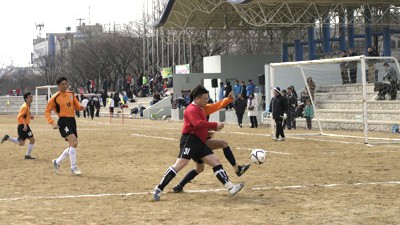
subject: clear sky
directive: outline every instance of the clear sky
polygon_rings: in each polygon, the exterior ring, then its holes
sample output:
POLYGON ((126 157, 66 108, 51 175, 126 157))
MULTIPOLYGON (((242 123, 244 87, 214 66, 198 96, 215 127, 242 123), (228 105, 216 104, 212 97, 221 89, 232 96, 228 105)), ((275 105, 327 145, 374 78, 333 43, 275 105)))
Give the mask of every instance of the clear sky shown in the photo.
POLYGON ((0 26, 1 31, 0 40, 0 67, 2 64, 9 65, 12 61, 15 66, 28 66, 30 61, 30 54, 33 50, 32 40, 37 37, 38 31, 35 24, 44 24, 41 37, 45 37, 45 33, 50 33, 65 32, 66 27, 70 26, 74 32, 76 27, 79 23, 78 18, 83 18, 82 23, 91 24, 99 23, 104 24, 114 23, 118 24, 122 24, 142 18, 144 2, 151 2, 151 0, 70 0, 66 1, 46 0, 1 0, 0 5, 0 26))

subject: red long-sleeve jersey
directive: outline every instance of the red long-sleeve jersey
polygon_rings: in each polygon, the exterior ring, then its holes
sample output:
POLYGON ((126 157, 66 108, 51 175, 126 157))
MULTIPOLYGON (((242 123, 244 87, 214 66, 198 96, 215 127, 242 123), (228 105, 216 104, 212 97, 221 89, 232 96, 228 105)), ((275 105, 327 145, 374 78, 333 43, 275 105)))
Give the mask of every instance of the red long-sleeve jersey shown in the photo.
POLYGON ((182 134, 192 134, 196 136, 200 139, 205 143, 207 139, 209 130, 216 130, 217 128, 217 123, 215 122, 208 122, 206 118, 206 115, 204 109, 193 103, 191 103, 186 109, 184 113, 184 122, 182 130, 182 134))

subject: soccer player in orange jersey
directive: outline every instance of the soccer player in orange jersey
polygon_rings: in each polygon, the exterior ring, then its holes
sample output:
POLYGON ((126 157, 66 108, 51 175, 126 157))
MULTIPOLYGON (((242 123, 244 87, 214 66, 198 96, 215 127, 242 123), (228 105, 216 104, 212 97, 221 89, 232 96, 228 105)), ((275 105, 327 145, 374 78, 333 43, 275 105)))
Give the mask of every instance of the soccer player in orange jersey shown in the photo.
POLYGON ((63 151, 59 158, 53 160, 53 166, 56 173, 58 172, 61 163, 65 158, 70 157, 71 169, 72 174, 76 175, 80 175, 81 173, 76 164, 76 150, 78 145, 77 134, 77 130, 75 116, 75 110, 79 111, 86 110, 86 107, 81 106, 79 102, 72 91, 67 90, 69 86, 68 81, 65 77, 59 77, 56 82, 58 86, 58 92, 53 95, 47 104, 45 112, 45 116, 49 124, 51 124, 53 129, 59 129, 61 136, 67 140, 69 144, 69 147, 63 151), (57 114, 59 118, 57 124, 51 117, 51 111, 53 111, 57 114))
POLYGON ((18 125, 17 129, 18 133, 18 138, 13 138, 6 134, 2 139, 1 142, 2 143, 8 140, 9 141, 18 145, 23 146, 25 145, 25 140, 27 139, 31 142, 28 144, 28 148, 27 151, 25 155, 25 159, 36 159, 30 155, 33 149, 35 141, 35 139, 31 130, 29 126, 30 122, 30 120, 35 118, 30 114, 30 106, 33 100, 33 96, 30 92, 26 92, 23 96, 25 103, 22 105, 20 109, 17 117, 18 125))

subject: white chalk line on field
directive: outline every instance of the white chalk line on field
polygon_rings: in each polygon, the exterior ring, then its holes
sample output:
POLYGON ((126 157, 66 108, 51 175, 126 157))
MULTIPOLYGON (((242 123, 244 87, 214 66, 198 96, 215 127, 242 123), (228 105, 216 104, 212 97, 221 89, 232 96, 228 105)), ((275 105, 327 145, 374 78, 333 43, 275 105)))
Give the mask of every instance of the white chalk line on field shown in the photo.
MULTIPOLYGON (((113 197, 118 196, 116 197, 137 196, 150 195, 154 192, 150 191, 148 192, 142 192, 120 193, 115 193, 93 194, 66 195, 52 196, 28 196, 18 197, 0 198, 0 202, 20 201, 33 200, 41 200, 64 199, 86 198, 105 197, 113 197)), ((284 186, 266 187, 255 187, 249 189, 252 191, 275 190, 290 189, 296 189, 319 188, 332 188, 336 187, 357 186, 385 185, 400 185, 400 181, 388 181, 386 182, 368 182, 364 183, 358 182, 360 183, 340 184, 321 184, 299 185, 284 186)), ((190 193, 198 193, 219 192, 223 192, 227 189, 201 189, 199 190, 185 190, 185 192, 190 193)))
MULTIPOLYGON (((155 136, 146 135, 140 134, 134 134, 136 133, 132 134, 132 136, 145 137, 145 138, 160 139, 165 140, 178 141, 178 139, 172 138, 163 137, 155 136)), ((266 152, 274 154, 279 154, 290 155, 290 153, 280 152, 266 150, 266 152)), ((251 150, 249 151, 255 150, 250 148, 244 148, 238 147, 235 149, 244 150, 251 150)))
MULTIPOLYGON (((307 136, 311 136, 315 134, 311 134, 305 136, 305 137, 301 137, 294 135, 288 134, 289 138, 290 139, 305 140, 309 140, 321 142, 339 143, 343 144, 362 145, 364 146, 366 144, 359 142, 355 142, 336 140, 331 140, 327 139, 315 138, 306 137, 307 136)), ((271 137, 271 134, 248 133, 246 132, 231 132, 221 131, 218 133, 232 134, 247 135, 258 136, 271 137)), ((132 124, 128 124, 129 126, 136 127, 154 128, 154 126, 142 125, 132 124)), ((105 125, 121 125, 119 124, 112 124, 103 122, 95 121, 97 122, 91 121, 84 121, 87 122, 92 122, 105 125)), ((168 127, 163 127, 163 129, 177 130, 180 128, 168 127)), ((396 145, 386 145, 386 147, 394 148, 398 148, 398 146, 396 145)), ((377 145, 373 143, 371 144, 367 144, 367 146, 372 147, 377 145)), ((301 133, 300 136, 302 135, 301 133)), ((361 137, 356 137, 359 138, 361 137)))
MULTIPOLYGON (((289 153, 283 152, 279 152, 267 150, 263 150, 266 151, 268 153, 278 154, 289 155, 291 154, 289 153)), ((250 150, 251 151, 255 149, 249 148, 245 148, 237 147, 236 149, 250 150)))

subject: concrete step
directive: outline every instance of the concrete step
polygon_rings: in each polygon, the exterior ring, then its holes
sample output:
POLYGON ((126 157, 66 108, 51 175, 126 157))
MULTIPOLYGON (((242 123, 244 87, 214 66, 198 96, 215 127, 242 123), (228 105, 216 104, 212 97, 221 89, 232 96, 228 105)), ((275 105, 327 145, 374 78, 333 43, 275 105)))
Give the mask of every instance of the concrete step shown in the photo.
MULTIPOLYGON (((347 110, 358 110, 362 109, 363 106, 361 100, 356 100, 336 101, 330 100, 322 101, 318 101, 318 99, 316 103, 317 109, 326 109, 347 110)), ((400 100, 386 100, 382 101, 367 101, 368 109, 369 110, 400 110, 400 100)))
MULTIPOLYGON (((330 119, 320 119, 321 125, 324 131, 325 130, 357 130, 362 131, 363 129, 363 121, 357 120, 330 119)), ((391 127, 392 129, 393 124, 397 124, 400 122, 398 121, 381 121, 371 120, 369 121, 368 122, 368 130, 370 131, 385 132, 391 132, 391 127)), ((303 118, 297 118, 296 123, 297 127, 301 128, 299 127, 305 128, 306 126, 306 120, 303 118)), ((317 129, 318 127, 318 123, 316 119, 312 119, 312 125, 313 129, 317 129)))
MULTIPOLYGON (((363 94, 362 96, 362 92, 352 92, 334 93, 328 92, 326 93, 315 93, 315 99, 318 101, 333 100, 337 101, 348 100, 362 100, 363 94)), ((372 98, 378 94, 374 92, 367 92, 367 100, 371 100, 374 99, 372 98)), ((400 100, 400 92, 398 96, 400 100)))
MULTIPOLYGON (((316 90, 316 93, 321 92, 342 93, 353 92, 357 92, 362 93, 362 84, 351 84, 341 85, 343 84, 337 85, 318 85, 317 83, 318 87, 316 90)), ((367 84, 367 92, 374 92, 374 84, 367 84)))
MULTIPOLYGON (((317 110, 318 116, 319 118, 324 119, 336 119, 336 120, 340 119, 347 120, 352 121, 350 120, 362 121, 363 115, 363 114, 362 110, 348 110, 326 109, 320 109, 322 110, 317 110)), ((375 121, 400 121, 400 110, 370 110, 367 112, 368 116, 368 120, 375 121)))

